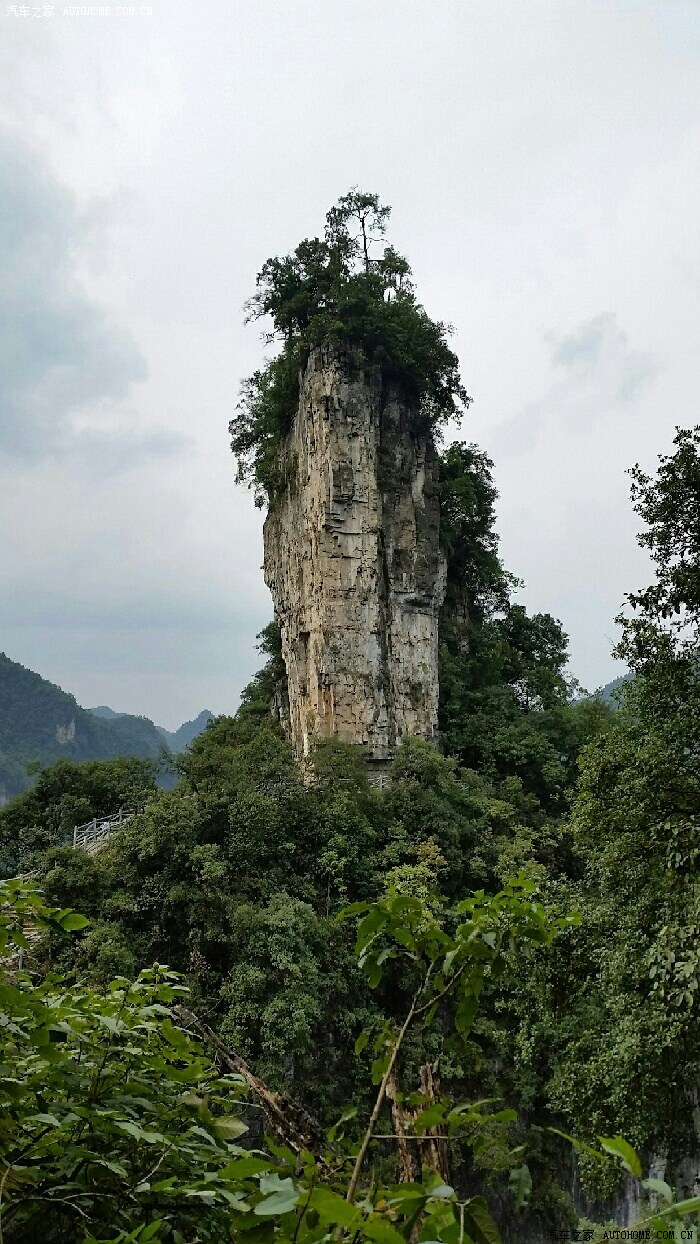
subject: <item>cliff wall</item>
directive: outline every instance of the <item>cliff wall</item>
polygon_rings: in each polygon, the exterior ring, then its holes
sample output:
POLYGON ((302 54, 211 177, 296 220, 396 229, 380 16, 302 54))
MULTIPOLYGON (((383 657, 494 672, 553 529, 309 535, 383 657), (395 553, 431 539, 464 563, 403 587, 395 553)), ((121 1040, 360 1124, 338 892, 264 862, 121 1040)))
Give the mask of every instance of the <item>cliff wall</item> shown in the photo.
POLYGON ((313 736, 335 735, 348 742, 367 745, 370 759, 378 763, 389 760, 399 739, 406 734, 433 738, 438 721, 438 613, 444 594, 445 569, 440 552, 436 456, 431 434, 415 435, 409 408, 396 392, 385 391, 378 369, 349 368, 330 347, 313 351, 301 383, 300 399, 294 423, 279 457, 286 483, 270 506, 264 529, 264 571, 280 626, 289 693, 289 731, 300 755, 307 754, 313 736))

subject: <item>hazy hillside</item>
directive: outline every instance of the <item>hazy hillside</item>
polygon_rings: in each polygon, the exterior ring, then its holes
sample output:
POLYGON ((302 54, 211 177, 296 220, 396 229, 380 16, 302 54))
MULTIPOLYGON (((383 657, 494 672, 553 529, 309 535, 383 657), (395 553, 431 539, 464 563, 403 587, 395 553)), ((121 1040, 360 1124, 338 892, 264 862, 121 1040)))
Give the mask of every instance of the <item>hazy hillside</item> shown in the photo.
POLYGON ((195 719, 185 722, 174 732, 169 732, 161 727, 157 727, 168 743, 171 750, 175 752, 184 750, 206 727, 209 721, 213 719, 213 714, 208 710, 202 710, 195 719))
POLYGON ((600 699, 612 704, 613 708, 617 706, 617 702, 615 694, 630 678, 631 674, 624 674, 613 680, 595 692, 595 698, 600 699))
POLYGON ((34 764, 45 765, 62 758, 76 760, 112 758, 121 755, 157 757, 168 753, 167 743, 156 727, 146 718, 128 716, 100 717, 80 707, 74 697, 30 670, 0 654, 0 804, 26 788, 32 782, 26 766, 34 764))
MULTIPOLYGON (((163 727, 158 725, 154 727, 158 733, 172 752, 178 752, 184 750, 206 727, 209 721, 213 719, 213 714, 208 710, 202 710, 196 718, 185 722, 175 731, 170 731, 163 727)), ((119 720, 123 722, 132 722, 145 721, 151 724, 150 719, 115 712, 110 706, 102 705, 87 710, 96 716, 110 721, 119 720)))

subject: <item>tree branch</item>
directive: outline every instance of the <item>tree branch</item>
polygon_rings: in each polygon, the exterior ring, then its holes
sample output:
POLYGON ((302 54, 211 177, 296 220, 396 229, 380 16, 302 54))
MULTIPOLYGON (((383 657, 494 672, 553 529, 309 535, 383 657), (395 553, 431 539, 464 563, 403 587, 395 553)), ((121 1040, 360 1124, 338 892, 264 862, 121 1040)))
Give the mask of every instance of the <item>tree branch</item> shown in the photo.
POLYGON ((467 960, 462 965, 440 992, 427 1002, 418 1008, 415 1012, 416 1017, 424 1013, 443 998, 452 988, 467 967, 467 960))
POLYGON ((409 1011, 396 1039, 386 1068, 380 1084, 373 1110, 359 1150, 356 1159, 346 1196, 348 1202, 353 1203, 355 1198, 362 1168, 370 1142, 386 1096, 387 1086, 394 1070, 399 1051, 408 1030, 417 1013, 418 1003, 427 985, 434 965, 430 964, 423 981, 415 995, 409 1011))
POLYGON ((300 1105, 285 1095, 272 1090, 255 1074, 242 1057, 226 1046, 217 1033, 190 1011, 180 1006, 174 1010, 188 1029, 213 1049, 228 1070, 240 1075, 245 1081, 251 1091, 260 1101, 270 1124, 281 1140, 297 1153, 306 1149, 322 1160, 323 1151, 328 1147, 328 1140, 319 1122, 300 1105))

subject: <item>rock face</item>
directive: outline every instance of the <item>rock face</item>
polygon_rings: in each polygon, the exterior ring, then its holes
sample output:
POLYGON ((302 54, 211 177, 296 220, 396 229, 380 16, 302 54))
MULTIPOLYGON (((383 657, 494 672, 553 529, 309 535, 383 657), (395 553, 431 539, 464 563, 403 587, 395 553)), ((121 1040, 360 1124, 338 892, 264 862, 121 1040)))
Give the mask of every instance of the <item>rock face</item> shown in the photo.
POLYGON ((58 744, 64 745, 70 743, 75 739, 76 731, 75 719, 73 718, 68 724, 64 725, 57 724, 56 729, 56 740, 58 744))
POLYGON ((303 377, 295 421, 280 454, 280 469, 285 481, 270 507, 264 528, 265 578, 273 598, 288 679, 289 713, 286 726, 300 755, 307 755, 312 737, 331 735, 368 748, 368 759, 379 768, 389 760, 403 735, 435 736, 438 706, 438 613, 444 595, 445 569, 440 551, 436 455, 431 434, 415 435, 410 410, 398 393, 385 390, 378 370, 347 365, 330 347, 313 351, 303 377))

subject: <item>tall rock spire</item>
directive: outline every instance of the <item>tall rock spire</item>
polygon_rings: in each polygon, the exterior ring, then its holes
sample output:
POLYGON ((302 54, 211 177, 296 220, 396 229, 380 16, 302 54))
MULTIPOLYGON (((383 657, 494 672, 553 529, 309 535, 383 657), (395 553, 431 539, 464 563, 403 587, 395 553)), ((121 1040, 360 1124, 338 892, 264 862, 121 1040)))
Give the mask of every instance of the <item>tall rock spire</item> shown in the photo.
POLYGON ((384 386, 379 367, 349 361, 330 346, 313 348, 300 383, 300 397, 293 424, 279 451, 279 477, 283 482, 271 501, 264 529, 265 575, 280 626, 289 693, 289 732, 299 754, 305 756, 314 737, 334 735, 347 742, 367 745, 369 762, 380 769, 404 735, 435 736, 438 707, 438 612, 444 596, 445 572, 439 545, 438 466, 431 431, 416 432, 416 413, 402 400, 399 390, 384 386))

